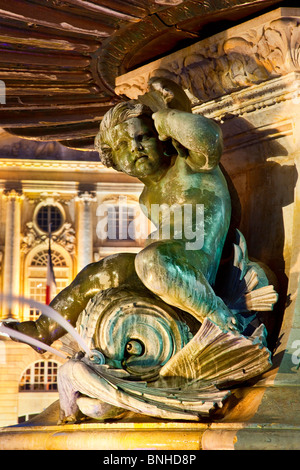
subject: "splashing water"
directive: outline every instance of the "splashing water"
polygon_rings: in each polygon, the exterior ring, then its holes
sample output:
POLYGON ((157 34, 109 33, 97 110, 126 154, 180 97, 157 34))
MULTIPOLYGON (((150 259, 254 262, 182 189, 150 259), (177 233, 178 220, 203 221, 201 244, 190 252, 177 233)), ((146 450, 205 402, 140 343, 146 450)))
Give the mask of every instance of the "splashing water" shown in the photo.
MULTIPOLYGON (((4 300, 8 303, 18 302, 24 305, 28 305, 33 308, 40 310, 42 313, 52 319, 65 329, 75 339, 82 349, 90 358, 93 354, 83 339, 78 333, 72 325, 54 309, 48 305, 41 303, 32 299, 21 297, 15 296, 11 296, 0 294, 0 300, 4 300)), ((14 330, 7 328, 10 332, 6 334, 12 337, 16 330, 14 330)), ((26 335, 23 336, 28 339, 23 339, 22 341, 28 342, 33 339, 26 335)), ((43 349, 47 349, 47 345, 44 345, 44 343, 38 342, 43 346, 37 346, 43 349)), ((3 331, 4 326, 0 326, 1 330, 3 331)), ((53 347, 52 350, 57 351, 53 347)))
POLYGON ((27 335, 11 329, 3 325, 0 325, 0 333, 7 334, 8 336, 37 347, 48 351, 63 358, 64 359, 68 358, 67 357, 64 353, 43 343, 43 342, 37 340, 27 335))

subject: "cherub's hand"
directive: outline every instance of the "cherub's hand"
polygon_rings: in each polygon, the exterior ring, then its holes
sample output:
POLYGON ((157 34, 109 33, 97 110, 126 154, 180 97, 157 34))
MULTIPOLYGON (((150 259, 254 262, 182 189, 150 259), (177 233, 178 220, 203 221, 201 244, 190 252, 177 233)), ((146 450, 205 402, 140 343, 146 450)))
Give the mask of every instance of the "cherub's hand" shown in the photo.
POLYGON ((167 117, 171 110, 167 109, 163 109, 165 110, 160 110, 151 115, 153 119, 154 123, 154 124, 159 136, 159 139, 162 141, 166 140, 171 137, 168 131, 167 121, 167 117))

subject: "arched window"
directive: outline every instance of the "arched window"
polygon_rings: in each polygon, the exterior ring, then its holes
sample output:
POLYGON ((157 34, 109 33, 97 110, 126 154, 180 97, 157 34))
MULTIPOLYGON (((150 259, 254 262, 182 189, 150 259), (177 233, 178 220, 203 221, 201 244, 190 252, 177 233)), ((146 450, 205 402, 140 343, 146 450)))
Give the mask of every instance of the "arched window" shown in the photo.
MULTIPOLYGON (((46 288, 47 272, 48 248, 46 244, 34 248, 27 256, 25 265, 24 290, 25 296, 31 299, 42 303, 46 303, 46 288)), ((69 253, 57 244, 53 243, 51 251, 52 262, 54 270, 56 285, 56 293, 58 293, 66 287, 72 281, 72 261, 69 253)), ((31 320, 35 321, 39 316, 41 312, 37 309, 26 307, 23 314, 23 320, 31 320)))
POLYGON ((38 361, 28 367, 23 374, 19 383, 19 392, 57 392, 57 373, 59 365, 58 363, 52 360, 44 360, 42 361, 38 361))

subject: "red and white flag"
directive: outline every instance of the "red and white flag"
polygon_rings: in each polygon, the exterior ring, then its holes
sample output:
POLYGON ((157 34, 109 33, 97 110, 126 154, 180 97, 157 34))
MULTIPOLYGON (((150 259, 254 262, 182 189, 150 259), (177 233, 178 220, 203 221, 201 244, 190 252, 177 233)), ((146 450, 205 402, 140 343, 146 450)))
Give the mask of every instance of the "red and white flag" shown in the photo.
POLYGON ((54 297, 55 297, 56 293, 56 284, 53 266, 52 262, 51 249, 50 243, 51 237, 51 232, 49 229, 49 244, 48 253, 47 268, 46 289, 46 303, 48 306, 54 297))

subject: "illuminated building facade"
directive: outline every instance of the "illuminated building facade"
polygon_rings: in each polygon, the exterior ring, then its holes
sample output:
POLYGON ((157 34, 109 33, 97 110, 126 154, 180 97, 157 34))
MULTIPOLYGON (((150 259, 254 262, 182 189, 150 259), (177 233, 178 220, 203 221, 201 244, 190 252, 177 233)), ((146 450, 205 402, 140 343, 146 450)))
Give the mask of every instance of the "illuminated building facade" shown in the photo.
MULTIPOLYGON (((0 136, 0 227, 1 291, 7 294, 29 298, 45 303, 47 258, 49 241, 48 222, 51 221, 51 245, 52 259, 58 293, 66 286, 84 266, 101 258, 123 250, 137 252, 143 245, 143 234, 136 223, 140 217, 138 201, 142 186, 137 180, 103 167, 96 152, 81 152, 68 149, 55 142, 38 142, 19 139, 2 132, 0 136)), ((58 398, 56 379, 57 371, 62 359, 47 352, 41 355, 30 347, 1 336, 0 345, 0 427, 23 421, 40 412, 58 398)), ((40 314, 39 310, 15 303, 10 304, 3 299, 1 303, 0 320, 9 318, 20 321, 37 319, 40 314)))

